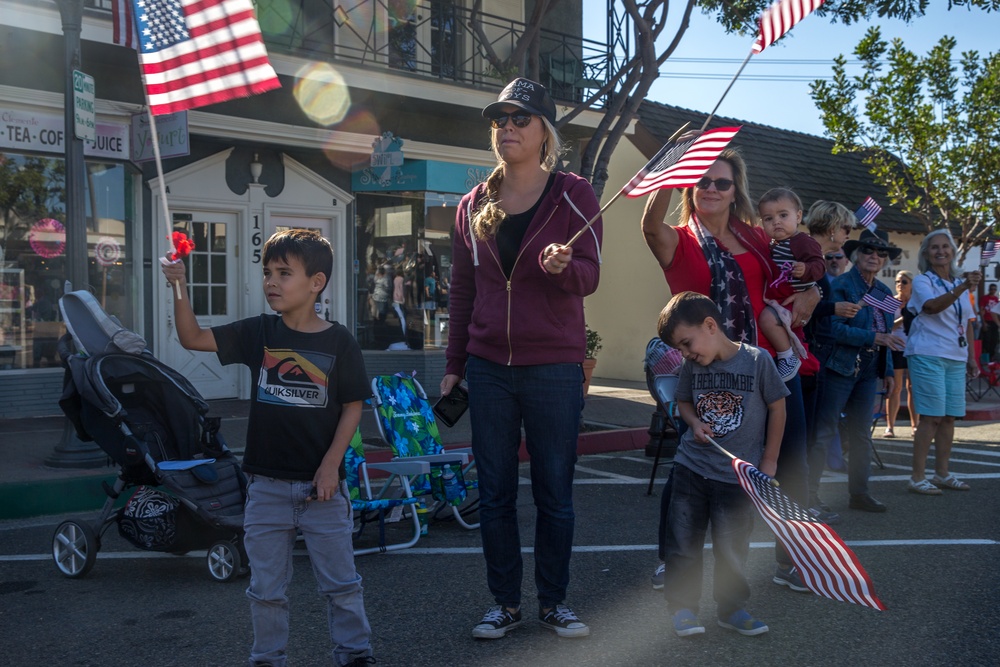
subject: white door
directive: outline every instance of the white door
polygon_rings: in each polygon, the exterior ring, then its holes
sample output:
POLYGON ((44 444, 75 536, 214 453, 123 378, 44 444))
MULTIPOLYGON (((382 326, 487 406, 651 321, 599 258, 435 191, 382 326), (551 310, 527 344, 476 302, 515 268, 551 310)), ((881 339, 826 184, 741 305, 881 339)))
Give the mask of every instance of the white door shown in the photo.
MULTIPOLYGON (((195 243, 194 249, 186 260, 188 285, 192 308, 201 327, 206 328, 231 322, 239 318, 237 297, 238 269, 235 254, 238 217, 235 213, 188 210, 176 211, 172 212, 174 230, 186 233, 195 243)), ((189 352, 179 344, 173 320, 173 304, 171 300, 166 322, 168 342, 161 356, 162 360, 188 378, 206 399, 237 398, 240 365, 221 366, 215 353, 189 352)), ((171 289, 169 299, 176 298, 171 289)))
POLYGON ((336 286, 343 288, 341 273, 341 263, 346 254, 346 249, 337 247, 337 238, 334 234, 334 222, 332 218, 282 215, 272 213, 268 219, 269 227, 264 237, 269 238, 272 234, 290 229, 304 229, 317 232, 332 243, 334 254, 334 262, 332 275, 328 277, 327 285, 319 297, 316 307, 320 317, 329 321, 341 321, 340 308, 342 304, 343 295, 335 291, 336 286))

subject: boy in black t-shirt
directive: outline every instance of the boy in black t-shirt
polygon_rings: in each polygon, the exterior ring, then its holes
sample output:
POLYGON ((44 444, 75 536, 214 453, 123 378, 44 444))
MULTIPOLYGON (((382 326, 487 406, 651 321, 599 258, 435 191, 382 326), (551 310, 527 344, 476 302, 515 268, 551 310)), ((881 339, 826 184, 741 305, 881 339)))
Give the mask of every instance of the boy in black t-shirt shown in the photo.
MULTIPOLYGON (((188 350, 216 352, 222 364, 243 363, 251 370, 253 387, 243 467, 249 478, 244 542, 251 566, 250 600, 254 639, 249 665, 285 666, 289 611, 286 593, 292 573, 292 550, 298 528, 304 537, 321 594, 327 599, 328 622, 337 665, 371 665, 370 628, 364 609, 362 585, 354 564, 352 538, 352 511, 344 480, 344 453, 361 419, 362 403, 371 394, 361 352, 357 342, 344 326, 321 319, 313 307, 333 268, 331 244, 313 231, 290 230, 274 234, 263 246, 263 286, 268 305, 281 315, 262 315, 205 330, 198 325, 188 297, 173 303, 179 341, 188 350)), ((185 288, 186 271, 182 262, 162 267, 167 279, 185 288)))

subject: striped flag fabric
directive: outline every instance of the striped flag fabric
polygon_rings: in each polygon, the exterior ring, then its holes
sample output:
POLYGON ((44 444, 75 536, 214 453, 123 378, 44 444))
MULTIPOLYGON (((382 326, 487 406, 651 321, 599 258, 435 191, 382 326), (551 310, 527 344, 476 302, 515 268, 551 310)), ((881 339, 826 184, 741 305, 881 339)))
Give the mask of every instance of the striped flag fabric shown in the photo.
POLYGON ((139 58, 151 113, 157 115, 181 111, 265 92, 281 86, 269 60, 251 0, 132 0, 137 29, 140 36, 139 58))
POLYGON ((823 4, 824 0, 778 0, 768 7, 762 14, 759 20, 759 32, 752 48, 753 53, 759 53, 782 36, 806 16, 823 4))
POLYGON ((884 295, 881 298, 870 292, 864 295, 862 302, 884 312, 895 314, 902 306, 903 302, 888 294, 884 295))
POLYGON ((693 187, 711 166, 742 127, 719 128, 707 131, 696 138, 682 143, 667 143, 622 189, 622 193, 632 199, 662 188, 674 188, 693 187))
POLYGON ((987 266, 995 257, 997 250, 995 241, 987 241, 981 252, 981 258, 980 262, 981 266, 987 266))
POLYGON ((112 0, 112 11, 113 43, 122 46, 129 48, 136 49, 138 44, 138 37, 136 31, 133 15, 133 8, 131 0, 112 0))
POLYGON ((874 221, 875 217, 880 213, 882 209, 872 197, 867 197, 855 214, 859 224, 873 232, 877 229, 874 221))
POLYGON ((815 594, 835 600, 857 604, 883 611, 886 607, 875 594, 872 581, 854 553, 828 525, 814 518, 775 486, 772 479, 744 460, 734 457, 732 463, 738 481, 770 528, 788 552, 799 571, 806 586, 815 594))

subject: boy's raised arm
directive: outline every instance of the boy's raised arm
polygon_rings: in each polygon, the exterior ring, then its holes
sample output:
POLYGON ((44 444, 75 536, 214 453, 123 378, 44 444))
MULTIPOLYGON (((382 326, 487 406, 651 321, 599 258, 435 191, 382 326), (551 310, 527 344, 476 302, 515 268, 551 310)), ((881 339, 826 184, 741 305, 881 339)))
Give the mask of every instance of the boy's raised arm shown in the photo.
POLYGON ((184 348, 197 351, 216 352, 218 348, 213 332, 209 329, 202 328, 198 323, 186 290, 186 271, 183 261, 171 264, 161 264, 161 269, 168 282, 172 285, 176 282, 181 293, 186 296, 182 299, 174 299, 174 319, 179 341, 184 348))

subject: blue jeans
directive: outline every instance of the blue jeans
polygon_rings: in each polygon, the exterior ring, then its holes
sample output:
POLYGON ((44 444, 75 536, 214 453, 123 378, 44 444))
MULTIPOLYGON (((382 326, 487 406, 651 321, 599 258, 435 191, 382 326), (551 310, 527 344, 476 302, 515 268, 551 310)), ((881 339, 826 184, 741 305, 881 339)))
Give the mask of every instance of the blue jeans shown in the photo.
POLYGON ((859 355, 858 370, 856 375, 845 376, 824 368, 819 387, 815 448, 825 449, 834 439, 841 413, 846 414, 845 429, 849 449, 848 484, 849 495, 867 494, 871 460, 871 425, 878 380, 877 375, 877 353, 861 351, 859 355))
POLYGON ((292 577, 292 551, 296 536, 296 528, 300 529, 308 549, 319 593, 327 599, 327 622, 332 643, 334 665, 345 665, 359 657, 371 655, 370 640, 371 631, 364 608, 362 583, 354 564, 352 539, 353 521, 351 507, 346 495, 346 484, 341 481, 341 491, 327 502, 305 501, 312 488, 312 482, 283 480, 251 474, 248 485, 244 524, 246 532, 244 542, 251 566, 251 581, 246 593, 250 601, 254 638, 249 665, 267 664, 282 667, 286 664, 286 651, 289 629, 289 610, 286 592, 292 577))
POLYGON ((739 484, 707 479, 681 464, 675 464, 671 478, 671 497, 669 507, 666 547, 665 593, 670 613, 686 608, 697 612, 701 597, 705 536, 711 523, 714 564, 714 594, 718 617, 723 618, 744 607, 750 596, 750 589, 744 573, 753 525, 754 508, 739 484))
POLYGON ((575 521, 572 498, 579 426, 583 406, 582 365, 570 363, 515 367, 498 364, 471 355, 466 366, 473 451, 478 472, 480 503, 480 526, 489 587, 497 603, 513 608, 520 605, 523 566, 517 520, 518 460, 522 423, 531 464, 531 484, 536 513, 534 552, 537 595, 542 608, 549 608, 565 601, 575 521))

